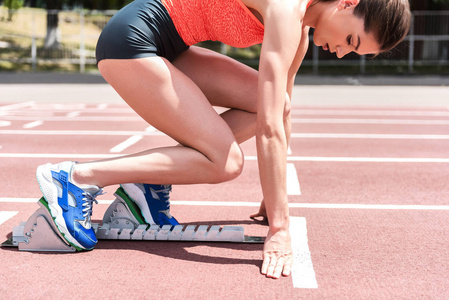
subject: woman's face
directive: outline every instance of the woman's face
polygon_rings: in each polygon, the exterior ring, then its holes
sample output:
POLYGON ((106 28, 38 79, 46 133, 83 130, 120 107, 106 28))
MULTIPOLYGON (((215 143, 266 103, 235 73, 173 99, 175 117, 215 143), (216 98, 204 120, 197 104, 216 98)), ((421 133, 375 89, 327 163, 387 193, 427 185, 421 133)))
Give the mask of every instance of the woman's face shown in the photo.
POLYGON ((364 32, 364 20, 354 16, 353 11, 359 0, 340 0, 334 5, 330 5, 328 9, 324 10, 316 23, 313 40, 315 45, 320 46, 324 49, 336 54, 339 59, 353 51, 361 55, 366 54, 378 54, 380 48, 373 34, 364 32))

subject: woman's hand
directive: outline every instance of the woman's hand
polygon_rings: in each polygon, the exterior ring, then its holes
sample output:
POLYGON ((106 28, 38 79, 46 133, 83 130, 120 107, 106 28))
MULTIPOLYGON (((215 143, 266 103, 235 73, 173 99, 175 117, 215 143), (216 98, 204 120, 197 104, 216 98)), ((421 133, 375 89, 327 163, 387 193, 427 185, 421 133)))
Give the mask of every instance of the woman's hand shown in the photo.
POLYGON ((257 218, 261 217, 263 219, 260 221, 268 223, 267 213, 266 211, 265 204, 264 200, 262 200, 260 205, 259 210, 258 212, 250 215, 250 217, 251 219, 259 221, 257 218))
POLYGON ((265 241, 263 253, 263 262, 261 270, 261 273, 269 277, 277 279, 282 275, 285 276, 289 276, 291 273, 291 269, 293 257, 291 247, 291 241, 290 234, 288 230, 280 230, 275 233, 269 231, 267 237, 265 241))

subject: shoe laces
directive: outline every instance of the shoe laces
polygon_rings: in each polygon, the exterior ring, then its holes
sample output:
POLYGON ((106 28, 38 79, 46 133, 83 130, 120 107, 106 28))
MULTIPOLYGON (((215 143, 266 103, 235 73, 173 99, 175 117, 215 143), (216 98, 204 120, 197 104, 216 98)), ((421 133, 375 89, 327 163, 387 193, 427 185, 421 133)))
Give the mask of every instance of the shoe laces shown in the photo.
POLYGON ((81 194, 86 198, 83 198, 84 203, 81 205, 85 208, 82 209, 85 220, 84 222, 85 224, 90 223, 92 212, 93 203, 99 204, 95 197, 105 194, 101 188, 98 192, 92 194, 92 193, 85 191, 81 194))
POLYGON ((170 197, 170 193, 172 190, 172 186, 170 185, 162 185, 163 189, 157 191, 159 195, 159 193, 161 193, 160 195, 164 201, 168 206, 169 209, 170 200, 169 202, 170 197))

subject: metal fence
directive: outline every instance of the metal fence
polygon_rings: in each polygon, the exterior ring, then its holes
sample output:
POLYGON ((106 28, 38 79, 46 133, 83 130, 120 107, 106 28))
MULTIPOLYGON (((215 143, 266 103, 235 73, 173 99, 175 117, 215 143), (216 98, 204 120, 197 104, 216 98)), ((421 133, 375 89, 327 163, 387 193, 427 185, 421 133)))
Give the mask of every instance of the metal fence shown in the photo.
POLYGON ((23 8, 12 13, 5 8, 0 8, 0 62, 8 62, 12 64, 29 64, 32 70, 38 69, 38 67, 56 65, 63 66, 73 65, 78 66, 80 72, 84 72, 87 65, 96 65, 95 54, 95 49, 97 41, 102 29, 115 11, 104 11, 100 12, 80 10, 76 11, 47 11, 40 9, 23 8), (47 19, 57 16, 57 26, 47 26, 47 19))
MULTIPOLYGON (((87 66, 95 66, 95 50, 96 42, 102 29, 115 11, 46 11, 41 9, 23 8, 17 11, 10 11, 3 7, 0 10, 0 71, 3 63, 16 64, 27 64, 32 71, 47 66, 66 64, 74 66, 81 72, 85 71, 87 66), (46 20, 52 15, 58 15, 58 26, 50 30, 46 20)), ((417 11, 413 13, 412 24, 409 35, 394 49, 373 59, 352 53, 339 60, 335 55, 316 47, 313 43, 313 34, 310 38, 310 46, 302 66, 310 66, 314 73, 318 73, 321 67, 344 66, 354 68, 359 73, 366 73, 384 66, 395 67, 402 72, 413 72, 415 68, 425 66, 449 66, 449 11, 417 11)), ((215 43, 214 48, 223 53, 236 57, 241 60, 250 63, 258 53, 257 46, 247 50, 252 52, 252 58, 246 54, 239 56, 237 49, 215 43)))

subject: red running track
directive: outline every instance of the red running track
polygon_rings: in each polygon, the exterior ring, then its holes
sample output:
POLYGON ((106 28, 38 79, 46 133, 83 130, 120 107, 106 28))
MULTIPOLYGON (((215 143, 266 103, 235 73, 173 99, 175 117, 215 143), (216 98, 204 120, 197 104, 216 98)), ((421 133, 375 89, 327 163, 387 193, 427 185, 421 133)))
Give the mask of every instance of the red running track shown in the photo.
MULTIPOLYGON (((290 196, 291 216, 306 221, 307 233, 298 235, 310 250, 309 273, 304 275, 296 268, 292 277, 272 280, 259 275, 263 245, 105 241, 100 241, 94 251, 71 254, 31 253, 1 248, 0 291, 2 298, 110 298, 231 299, 419 299, 447 299, 449 295, 449 204, 448 182, 449 174, 449 113, 448 109, 293 107, 293 137, 291 143, 289 185, 299 184, 301 195, 293 188, 290 196)), ((27 219, 38 206, 34 203, 41 195, 34 176, 36 167, 43 163, 67 160, 86 161, 176 143, 170 139, 151 129, 123 104, 84 105, 78 104, 29 103, 22 106, 4 104, 0 108, 0 228, 0 238, 6 239, 15 225, 27 219), (137 142, 113 154, 110 150, 135 135, 142 136, 137 142)), ((234 181, 217 185, 175 186, 172 196, 172 212, 183 224, 242 225, 247 235, 265 235, 267 227, 248 218, 249 214, 256 211, 261 195, 258 179, 255 143, 252 139, 242 145, 246 156, 244 173, 234 181)), ((94 206, 94 221, 101 221, 107 203, 94 206)), ((111 200, 116 187, 107 187, 108 193, 99 199, 111 200)))

